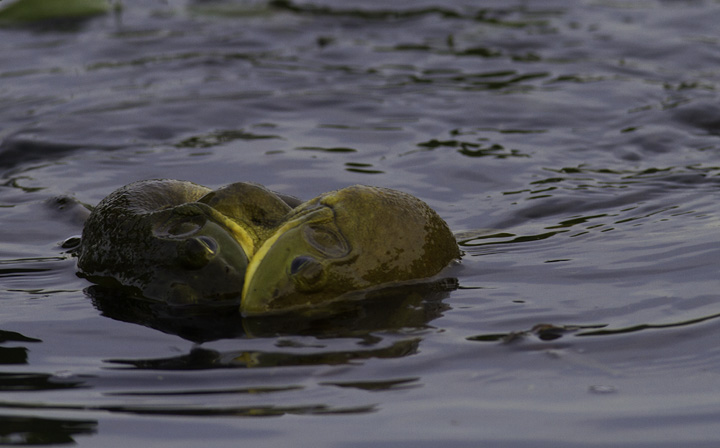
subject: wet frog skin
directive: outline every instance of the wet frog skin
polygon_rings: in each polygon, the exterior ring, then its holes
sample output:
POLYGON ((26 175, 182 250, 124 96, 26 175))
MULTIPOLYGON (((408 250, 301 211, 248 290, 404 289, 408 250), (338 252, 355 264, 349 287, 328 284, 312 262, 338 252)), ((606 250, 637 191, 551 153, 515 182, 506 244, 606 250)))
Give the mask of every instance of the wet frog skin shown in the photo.
POLYGON ((348 296, 388 286, 392 287, 433 277, 460 256, 458 245, 446 223, 426 204, 413 196, 391 189, 358 185, 327 193, 303 203, 294 198, 273 192, 257 184, 239 182, 214 190, 190 182, 171 180, 148 180, 130 184, 117 190, 101 201, 86 221, 78 254, 78 266, 82 275, 101 285, 122 285, 139 291, 139 296, 172 304, 240 303, 240 311, 245 315, 271 314, 326 304, 348 296))
POLYGON ((280 312, 324 303, 338 299, 351 292, 432 277, 460 257, 460 251, 453 235, 446 223, 426 204, 413 196, 391 189, 357 185, 321 195, 296 207, 257 251, 248 266, 241 306, 243 314, 250 315, 280 312))
POLYGON ((292 208, 283 199, 261 186, 248 183, 235 183, 215 191, 190 182, 173 180, 147 180, 133 183, 116 190, 100 202, 90 215, 84 226, 78 257, 78 266, 82 275, 99 284, 118 284, 137 289, 143 297, 178 304, 203 303, 232 300, 239 301, 248 261, 264 236, 292 208))

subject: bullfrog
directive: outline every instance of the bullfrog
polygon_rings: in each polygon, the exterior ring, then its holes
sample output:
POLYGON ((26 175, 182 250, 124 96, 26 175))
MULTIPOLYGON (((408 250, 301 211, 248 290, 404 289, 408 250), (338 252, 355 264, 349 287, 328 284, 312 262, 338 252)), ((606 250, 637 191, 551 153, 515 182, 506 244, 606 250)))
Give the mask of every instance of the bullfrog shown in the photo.
POLYGON ((350 296, 357 292, 417 281, 435 276, 461 255, 457 242, 446 223, 426 203, 406 193, 385 188, 357 185, 323 194, 299 205, 286 215, 278 226, 254 253, 247 267, 240 308, 245 316, 281 312, 326 303, 350 296))
POLYGON ((85 223, 78 252, 78 266, 82 274, 98 284, 120 285, 137 289, 143 297, 160 300, 172 304, 182 304, 239 301, 249 260, 263 241, 299 201, 289 196, 279 195, 257 184, 240 182, 215 190, 190 182, 174 180, 146 180, 127 185, 111 193, 96 206, 85 223))
POLYGON ((78 251, 78 266, 82 275, 101 285, 120 285, 137 289, 140 296, 171 304, 223 304, 238 302, 243 315, 272 314, 336 301, 354 295, 369 297, 379 294, 371 292, 426 280, 460 257, 458 245, 447 225, 427 204, 408 194, 385 188, 358 185, 327 193, 305 202, 252 183, 237 182, 215 190, 189 182, 174 180, 147 180, 133 183, 116 190, 98 204, 86 221, 78 251))

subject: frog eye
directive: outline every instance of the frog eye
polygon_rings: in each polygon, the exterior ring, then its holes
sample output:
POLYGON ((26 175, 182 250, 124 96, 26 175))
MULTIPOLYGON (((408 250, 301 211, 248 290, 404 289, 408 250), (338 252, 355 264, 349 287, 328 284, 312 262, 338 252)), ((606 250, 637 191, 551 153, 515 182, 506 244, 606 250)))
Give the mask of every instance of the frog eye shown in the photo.
POLYGON ((289 273, 295 283, 298 290, 303 291, 310 291, 318 289, 324 283, 325 275, 323 265, 313 257, 305 255, 301 255, 293 259, 290 264, 289 273))
POLYGON ((309 263, 313 260, 312 257, 306 256, 298 256, 292 260, 290 267, 290 274, 295 275, 302 269, 305 264, 309 263))
POLYGON ((189 238, 184 241, 180 247, 178 260, 181 265, 189 269, 198 269, 208 264, 209 261, 213 259, 218 252, 219 247, 215 239, 207 236, 198 236, 200 237, 189 238))

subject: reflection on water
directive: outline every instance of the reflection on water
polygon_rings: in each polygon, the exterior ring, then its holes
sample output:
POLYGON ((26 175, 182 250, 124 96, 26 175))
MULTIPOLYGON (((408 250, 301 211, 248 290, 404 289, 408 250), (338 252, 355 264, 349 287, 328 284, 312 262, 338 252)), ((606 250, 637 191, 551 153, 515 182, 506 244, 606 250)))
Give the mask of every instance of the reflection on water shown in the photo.
POLYGON ((18 372, 20 373, 0 373, 0 391, 29 391, 58 390, 85 387, 85 382, 81 379, 65 378, 55 375, 39 373, 18 372))
POLYGON ((238 305, 196 306, 176 306, 126 295, 124 290, 94 285, 85 289, 94 304, 103 315, 117 320, 139 324, 171 334, 176 334, 188 340, 199 343, 228 338, 247 337, 274 337, 282 335, 312 335, 323 338, 340 337, 366 338, 376 331, 394 331, 408 328, 419 329, 425 328, 429 322, 439 317, 450 307, 442 302, 458 285, 457 279, 447 278, 431 282, 382 288, 374 291, 362 293, 355 297, 305 311, 301 315, 297 312, 263 317, 241 317, 238 305))
POLYGON ((32 342, 30 343, 43 342, 38 339, 25 336, 17 332, 0 330, 0 343, 11 342, 32 342))
POLYGON ((10 348, 0 347, 0 364, 27 364, 27 349, 23 347, 12 347, 10 348))
POLYGON ((386 347, 374 349, 361 349, 336 352, 319 349, 316 353, 302 354, 281 351, 273 352, 243 351, 234 351, 222 353, 216 351, 199 348, 195 348, 187 355, 164 359, 138 360, 109 360, 110 363, 129 366, 138 369, 165 370, 195 370, 225 368, 276 367, 314 365, 334 365, 351 363, 355 361, 373 358, 399 358, 416 354, 420 339, 414 338, 396 342, 386 347))
POLYGON ((672 328, 689 326, 720 318, 720 313, 693 319, 677 322, 654 324, 640 324, 627 327, 617 328, 608 328, 608 324, 584 325, 568 325, 538 324, 534 326, 529 330, 515 331, 507 333, 495 334, 486 334, 471 336, 466 339, 470 341, 491 342, 501 341, 504 342, 513 342, 529 336, 536 336, 539 340, 550 341, 555 340, 569 334, 580 337, 583 336, 593 336, 616 335, 647 330, 667 329, 672 328))
MULTIPOLYGON (((459 140, 454 139, 441 141, 434 139, 429 141, 418 143, 417 146, 429 150, 440 148, 457 148, 457 152, 463 155, 471 157, 494 157, 500 159, 511 157, 529 157, 529 155, 523 153, 519 150, 515 149, 507 149, 502 145, 495 143, 485 144, 459 140)), ((486 140, 480 137, 479 141, 486 140)))
POLYGON ((179 148, 207 148, 232 142, 236 140, 246 140, 273 139, 282 137, 270 134, 255 134, 241 130, 225 130, 223 131, 214 131, 209 134, 189 137, 174 145, 179 148))
MULTIPOLYGON (((30 404, 26 405, 15 403, 4 403, 0 402, 0 406, 9 409, 31 409, 38 410, 95 411, 126 414, 145 415, 175 416, 218 417, 226 416, 239 417, 273 417, 285 415, 320 415, 343 414, 359 414, 370 413, 376 410, 374 406, 335 408, 324 405, 290 406, 234 406, 209 408, 202 406, 176 406, 148 405, 142 406, 122 405, 118 406, 110 405, 96 405, 30 404)), ((47 430, 47 438, 56 437, 65 440, 64 434, 51 424, 44 428, 43 432, 38 431, 41 435, 47 430)), ((21 438, 19 444, 29 444, 21 438)), ((58 443, 53 440, 45 443, 58 443)), ((77 431, 81 435, 84 431, 77 431)), ((18 418, 21 422, 24 418, 18 418)), ((28 436, 34 436, 34 433, 28 436)), ((41 423, 45 423, 44 419, 41 423)))
MULTIPOLYGON (((92 434, 96 432, 97 421, 87 420, 59 419, 0 414, 0 445, 41 445, 70 444, 74 442, 74 435, 92 434)), ((0 392, 5 394, 10 393, 32 392, 71 389, 85 387, 84 382, 80 380, 64 379, 50 374, 26 372, 0 372, 0 392)), ((6 365, 19 364, 24 365, 28 364, 28 347, 0 347, 0 364, 6 365)), ((41 340, 25 336, 17 332, 0 330, 0 343, 41 343, 41 340)), ((0 407, 6 408, 4 401, 8 398, 4 398, 0 403, 0 407)))
POLYGON ((97 421, 89 420, 52 419, 48 418, 13 416, 9 415, 0 415, 0 444, 9 446, 18 445, 62 445, 75 443, 74 435, 91 435, 97 431, 97 421))
MULTIPOLYGON (((495 334, 486 334, 471 336, 466 340, 485 342, 495 342, 499 341, 507 343, 514 342, 530 336, 535 336, 539 339, 545 341, 552 341, 560 338, 568 334, 573 334, 585 329, 604 328, 606 324, 592 325, 564 325, 542 324, 537 324, 529 330, 515 331, 507 333, 495 334)), ((581 332, 579 335, 586 334, 581 332)))
MULTIPOLYGON (((0 347, 0 365, 23 364, 28 364, 28 349, 25 347, 0 347)), ((38 343, 43 341, 38 339, 27 337, 17 332, 0 330, 0 343, 13 342, 21 342, 38 343)), ((2 373, 0 373, 0 377, 6 376, 4 380, 0 380, 0 391, 9 386, 12 389, 9 385, 12 379, 8 382, 9 377, 2 373)), ((15 375, 8 375, 11 377, 15 375)))

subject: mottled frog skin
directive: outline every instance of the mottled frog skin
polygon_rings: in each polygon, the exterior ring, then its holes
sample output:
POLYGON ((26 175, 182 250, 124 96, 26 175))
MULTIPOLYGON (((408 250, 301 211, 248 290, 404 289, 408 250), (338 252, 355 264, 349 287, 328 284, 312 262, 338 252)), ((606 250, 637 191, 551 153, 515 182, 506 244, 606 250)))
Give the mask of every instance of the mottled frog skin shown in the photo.
POLYGON ((413 196, 390 189, 358 185, 323 194, 307 202, 273 192, 260 185, 240 182, 214 190, 189 182, 173 180, 149 180, 132 183, 117 190, 101 201, 86 221, 78 254, 78 266, 82 275, 99 284, 133 287, 144 297, 172 304, 239 303, 243 315, 273 314, 330 303, 357 292, 361 295, 372 290, 425 280, 436 275, 461 255, 458 245, 446 223, 426 204, 413 196))
POLYGON ((329 302, 345 296, 349 293, 432 277, 460 257, 460 250, 452 233, 445 222, 426 204, 413 196, 390 189, 357 185, 319 196, 296 207, 257 251, 248 266, 240 311, 247 315, 277 312, 329 302))
POLYGON ((115 191, 100 202, 90 215, 84 226, 78 258, 78 267, 83 275, 100 284, 119 284, 138 289, 142 296, 171 303, 184 304, 234 300, 239 302, 248 261, 265 237, 291 209, 289 203, 296 205, 299 201, 279 196, 259 185, 239 182, 214 191, 190 182, 171 180, 147 180, 130 184, 115 191))

